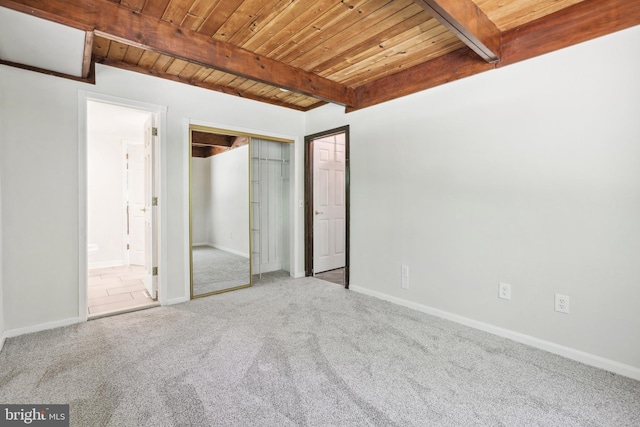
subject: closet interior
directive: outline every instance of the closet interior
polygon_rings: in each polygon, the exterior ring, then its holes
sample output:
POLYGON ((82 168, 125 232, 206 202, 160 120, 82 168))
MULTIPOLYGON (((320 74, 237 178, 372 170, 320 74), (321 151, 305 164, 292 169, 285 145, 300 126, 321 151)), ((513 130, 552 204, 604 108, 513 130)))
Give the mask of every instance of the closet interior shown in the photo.
POLYGON ((281 270, 285 272, 290 272, 290 218, 291 195, 290 186, 292 144, 279 142, 258 138, 251 138, 251 228, 252 250, 252 273, 255 280, 262 278, 262 274, 281 270))

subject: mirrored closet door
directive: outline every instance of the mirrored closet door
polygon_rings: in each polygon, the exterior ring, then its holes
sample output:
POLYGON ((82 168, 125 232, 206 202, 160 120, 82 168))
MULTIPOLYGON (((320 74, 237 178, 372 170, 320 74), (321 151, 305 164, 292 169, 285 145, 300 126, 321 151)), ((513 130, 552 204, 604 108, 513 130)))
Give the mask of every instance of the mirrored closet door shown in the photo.
POLYGON ((192 125, 190 129, 191 145, 190 197, 191 209, 191 297, 195 298, 247 287, 251 285, 251 261, 249 191, 250 186, 249 167, 249 138, 245 136, 227 135, 215 129, 192 125))
POLYGON ((195 298, 248 287, 268 273, 278 276, 290 274, 291 252, 292 183, 290 179, 293 141, 268 139, 258 136, 194 125, 190 127, 191 150, 190 175, 191 279, 191 297, 195 298))

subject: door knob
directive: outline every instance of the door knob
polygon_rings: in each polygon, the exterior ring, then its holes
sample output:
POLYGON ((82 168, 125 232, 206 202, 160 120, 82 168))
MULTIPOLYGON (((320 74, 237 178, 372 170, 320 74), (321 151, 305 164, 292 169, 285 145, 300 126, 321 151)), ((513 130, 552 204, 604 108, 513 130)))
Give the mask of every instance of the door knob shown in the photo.
POLYGON ((141 208, 140 211, 145 212, 146 212, 146 208, 141 208))
POLYGON ((316 210, 315 211, 315 215, 319 215, 324 213, 323 212, 316 210))

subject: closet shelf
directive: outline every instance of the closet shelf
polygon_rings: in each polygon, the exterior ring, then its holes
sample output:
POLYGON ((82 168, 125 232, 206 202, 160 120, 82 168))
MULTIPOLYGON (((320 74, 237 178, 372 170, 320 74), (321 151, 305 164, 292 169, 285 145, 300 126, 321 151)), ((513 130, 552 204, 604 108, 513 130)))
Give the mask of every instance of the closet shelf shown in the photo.
POLYGON ((261 157, 251 157, 252 160, 258 160, 271 161, 284 163, 288 163, 290 161, 286 159, 280 159, 261 157))

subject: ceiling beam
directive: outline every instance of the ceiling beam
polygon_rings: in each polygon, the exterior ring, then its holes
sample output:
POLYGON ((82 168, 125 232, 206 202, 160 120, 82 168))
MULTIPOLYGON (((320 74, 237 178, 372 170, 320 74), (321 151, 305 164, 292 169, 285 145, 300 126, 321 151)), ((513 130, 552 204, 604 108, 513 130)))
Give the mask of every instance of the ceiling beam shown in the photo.
POLYGON ((486 61, 491 63, 498 62, 501 56, 501 32, 496 26, 472 0, 413 0, 420 6, 451 31, 464 43, 486 61))
POLYGON ((355 94, 352 88, 269 58, 175 25, 157 18, 136 12, 106 0, 84 0, 80 2, 68 0, 0 0, 0 6, 26 13, 86 31, 94 30, 97 34, 113 40, 118 40, 129 44, 268 84, 339 104, 349 106, 354 104, 355 94))
POLYGON ((41 68, 19 63, 3 60, 0 57, 0 65, 4 65, 30 71, 52 76, 58 77, 90 84, 95 84, 95 64, 90 61, 88 73, 86 77, 80 77, 72 75, 41 68))
POLYGON ((83 78, 87 78, 91 70, 92 51, 93 49, 94 33, 91 31, 87 31, 85 34, 85 42, 84 47, 82 68, 81 75, 83 78))
POLYGON ((633 26, 640 25, 640 8, 637 1, 621 0, 586 0, 503 33, 502 57, 498 67, 500 67, 531 58, 633 26))
POLYGON ((495 65, 482 60, 470 49, 465 46, 455 51, 432 60, 368 83, 356 88, 357 108, 347 108, 347 112, 367 107, 424 90, 485 71, 494 69, 495 65))
MULTIPOLYGON (((102 57, 97 57, 95 62, 102 65, 118 68, 156 77, 181 83, 244 98, 301 111, 306 111, 319 105, 315 104, 313 106, 306 108, 281 101, 273 98, 256 96, 251 94, 241 92, 229 87, 222 85, 189 79, 160 70, 152 69, 129 63, 110 59, 102 57)), ((320 100, 320 106, 326 104, 320 100)))
POLYGON ((640 10, 635 2, 624 0, 586 0, 501 34, 501 60, 495 64, 484 63, 468 49, 464 48, 438 58, 356 88, 357 106, 346 109, 352 111, 364 108, 489 70, 531 58, 633 26, 640 25, 640 10))

